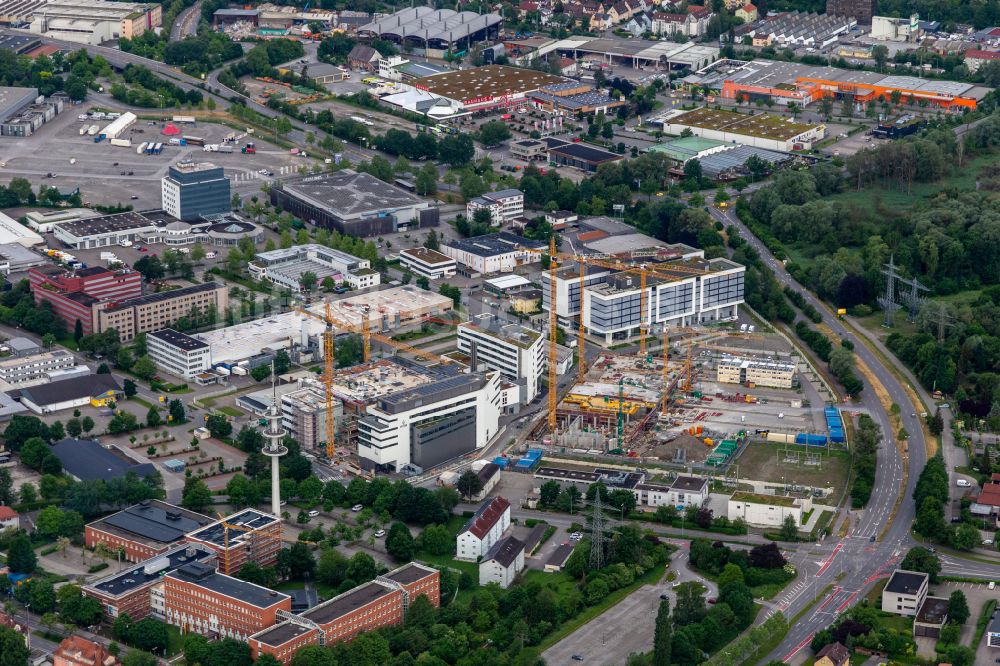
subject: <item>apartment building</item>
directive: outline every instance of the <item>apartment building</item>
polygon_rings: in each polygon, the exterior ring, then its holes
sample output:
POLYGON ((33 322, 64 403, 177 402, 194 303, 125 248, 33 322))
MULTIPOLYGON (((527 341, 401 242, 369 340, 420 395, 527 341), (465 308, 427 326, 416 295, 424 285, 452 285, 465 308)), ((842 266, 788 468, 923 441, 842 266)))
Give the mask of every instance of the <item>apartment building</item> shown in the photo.
POLYGON ((277 554, 281 547, 281 519, 254 509, 245 509, 188 534, 185 539, 191 543, 200 544, 217 553, 221 572, 235 575, 248 561, 262 566, 270 566, 276 562, 277 554))
POLYGON ((469 356, 471 366, 475 371, 482 365, 499 372, 506 379, 520 386, 521 403, 530 403, 541 391, 541 377, 546 366, 545 343, 544 337, 537 331, 518 324, 499 325, 490 314, 482 314, 458 326, 458 349, 469 356))
POLYGON ((57 376, 61 372, 75 367, 75 357, 70 353, 63 350, 56 350, 25 357, 11 357, 0 360, 0 386, 23 386, 28 384, 48 381, 53 375, 57 376))
POLYGON ((97 266, 70 272, 57 266, 47 265, 28 269, 29 284, 36 303, 48 302, 70 331, 74 330, 76 322, 80 321, 85 335, 96 332, 92 319, 93 306, 102 302, 139 297, 142 293, 142 274, 130 269, 112 270, 97 266))
POLYGON ((881 609, 886 612, 902 615, 915 616, 928 594, 929 578, 927 573, 895 569, 882 592, 881 609))
POLYGON ((505 498, 497 496, 483 503, 476 512, 467 522, 456 536, 456 559, 471 561, 475 561, 486 554, 501 538, 510 525, 510 513, 511 505, 505 498))
POLYGON ((719 360, 717 364, 717 381, 723 383, 741 384, 742 385, 792 389, 797 367, 793 364, 728 357, 719 360))
POLYGON ((691 506, 702 507, 709 497, 709 484, 707 479, 687 476, 678 476, 670 485, 658 484, 639 483, 631 489, 636 498, 638 507, 647 507, 672 506, 680 508, 691 506))
POLYGON ((478 210, 489 210, 491 225, 498 226, 522 216, 524 211, 524 195, 522 191, 515 189, 507 189, 494 192, 490 192, 470 200, 467 204, 466 216, 472 220, 478 210))
POLYGON ((435 608, 440 605, 440 575, 438 571, 418 563, 409 563, 354 588, 296 616, 291 616, 285 621, 251 636, 248 640, 254 659, 265 653, 272 655, 283 664, 288 664, 298 649, 317 644, 330 645, 334 642, 350 640, 359 633, 402 623, 407 609, 418 596, 425 595, 435 608))
POLYGON ((291 612, 291 596, 217 572, 213 566, 196 562, 181 567, 163 577, 163 593, 166 622, 180 628, 184 633, 191 632, 205 635, 212 634, 244 641, 254 634, 277 623, 279 611, 291 612))
POLYGON ((85 584, 82 588, 83 594, 99 601, 105 612, 104 621, 111 624, 119 615, 126 614, 134 621, 153 615, 161 619, 166 616, 163 600, 163 577, 168 573, 188 564, 199 562, 215 567, 217 553, 200 545, 181 543, 172 548, 162 552, 153 557, 131 565, 125 564, 121 570, 85 584))
POLYGON ((358 421, 358 452, 362 469, 398 471, 409 465, 426 469, 486 446, 499 430, 499 417, 502 411, 501 375, 497 372, 485 374, 463 374, 451 367, 438 370, 433 381, 385 395, 366 407, 366 415, 358 421))
POLYGON ((93 550, 100 543, 113 550, 120 550, 126 562, 141 562, 161 555, 184 542, 186 534, 214 521, 210 517, 158 500, 147 500, 90 523, 85 526, 85 545, 93 550))
POLYGON ((495 543, 485 555, 479 565, 479 585, 486 585, 494 582, 504 589, 508 588, 513 582, 517 575, 524 569, 525 545, 522 541, 512 536, 508 536, 495 543))
POLYGON ((253 261, 249 263, 248 268, 251 275, 257 280, 267 280, 285 287, 297 293, 303 291, 302 276, 310 272, 317 280, 315 288, 328 277, 337 283, 346 282, 354 289, 362 289, 380 285, 380 274, 372 269, 368 260, 317 244, 305 244, 282 249, 258 253, 253 261))
POLYGON ((202 163, 180 162, 169 167, 167 175, 162 178, 161 185, 162 209, 179 220, 192 221, 208 216, 229 212, 231 208, 230 180, 225 176, 223 168, 207 162, 202 163))
MULTIPOLYGON (((289 436, 296 440, 304 450, 317 448, 326 441, 326 399, 324 387, 320 383, 310 382, 310 383, 280 396, 280 404, 282 415, 282 424, 289 436)), ((332 403, 335 424, 340 424, 344 417, 344 407, 341 399, 333 398, 332 403)))
POLYGON ((211 350, 209 345, 197 339, 179 332, 173 329, 168 328, 147 333, 147 349, 150 357, 156 364, 158 368, 172 375, 189 380, 211 368, 211 350))
POLYGON ((220 315, 228 308, 228 289, 225 285, 213 282, 199 284, 127 299, 93 305, 93 330, 98 333, 114 327, 118 332, 122 341, 132 340, 138 333, 155 331, 175 325, 181 317, 204 316, 212 310, 220 315))
POLYGON ((399 253, 400 265, 416 274, 432 280, 454 276, 457 271, 457 263, 455 259, 436 251, 422 247, 402 249, 399 253))

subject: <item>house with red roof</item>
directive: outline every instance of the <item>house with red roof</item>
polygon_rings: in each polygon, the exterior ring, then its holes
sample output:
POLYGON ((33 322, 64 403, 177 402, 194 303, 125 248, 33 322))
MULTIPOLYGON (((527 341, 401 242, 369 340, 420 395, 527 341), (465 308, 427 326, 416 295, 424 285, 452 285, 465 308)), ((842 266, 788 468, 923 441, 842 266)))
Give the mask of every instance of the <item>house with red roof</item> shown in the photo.
POLYGON ((456 559, 471 561, 475 561, 484 556, 501 538, 510 525, 510 513, 511 505, 505 498, 497 496, 483 503, 456 536, 456 559))
POLYGON ((964 63, 970 72, 974 73, 983 65, 991 61, 1000 60, 1000 51, 990 51, 970 49, 965 52, 964 63))
POLYGON ((12 508, 8 506, 0 506, 0 529, 4 529, 8 527, 19 528, 19 514, 12 508))

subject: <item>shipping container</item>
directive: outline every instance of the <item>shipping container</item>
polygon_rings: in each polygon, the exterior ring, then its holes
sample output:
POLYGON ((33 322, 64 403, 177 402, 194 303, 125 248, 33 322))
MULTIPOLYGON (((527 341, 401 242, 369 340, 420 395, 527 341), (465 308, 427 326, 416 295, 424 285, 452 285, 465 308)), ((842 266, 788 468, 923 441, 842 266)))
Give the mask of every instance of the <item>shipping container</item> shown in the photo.
POLYGON ((130 147, 131 143, 130 139, 123 139, 116 138, 109 140, 112 145, 123 147, 130 147))
POLYGON ((827 436, 808 433, 800 433, 795 438, 795 444, 804 444, 810 446, 825 446, 827 443, 827 436))
POLYGON ((231 369, 232 375, 245 376, 248 374, 248 370, 245 367, 235 366, 231 369))
POLYGON ((88 127, 86 126, 82 126, 79 131, 79 135, 81 135, 81 136, 87 133, 88 129, 88 127))
POLYGON ((189 145, 193 145, 204 146, 206 141, 203 138, 192 136, 184 136, 183 138, 189 145))
POLYGON ((233 153, 234 149, 232 145, 227 144, 225 145, 220 145, 217 152, 224 153, 233 153))
POLYGON ((174 123, 193 124, 196 122, 196 118, 191 116, 173 116, 172 120, 174 123))

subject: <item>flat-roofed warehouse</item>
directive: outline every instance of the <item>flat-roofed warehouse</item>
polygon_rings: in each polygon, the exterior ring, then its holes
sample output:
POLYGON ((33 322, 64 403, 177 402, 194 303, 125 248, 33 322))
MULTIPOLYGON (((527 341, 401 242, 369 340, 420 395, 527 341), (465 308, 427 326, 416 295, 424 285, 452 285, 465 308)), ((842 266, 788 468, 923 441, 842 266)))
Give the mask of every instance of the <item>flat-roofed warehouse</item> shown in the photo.
POLYGON ((882 97, 888 98, 897 90, 905 101, 909 99, 948 109, 976 109, 978 104, 993 89, 969 83, 926 79, 907 76, 887 75, 874 72, 759 59, 750 62, 731 60, 719 60, 683 80, 684 85, 695 85, 706 90, 716 92, 726 99, 735 99, 738 95, 752 102, 769 100, 782 104, 794 103, 806 105, 827 97, 838 99, 850 98, 854 102, 864 104, 882 97))
POLYGON ((345 234, 364 237, 403 231, 413 228, 438 226, 439 212, 437 206, 402 189, 386 183, 366 173, 358 173, 348 168, 338 172, 304 177, 287 181, 271 189, 270 197, 271 203, 313 224, 345 234))
POLYGON ((529 94, 539 89, 564 84, 567 79, 535 70, 499 65, 479 67, 420 78, 413 81, 414 87, 450 101, 457 110, 474 111, 513 106, 525 100, 529 94))
POLYGON ((621 64, 637 68, 651 66, 668 70, 679 70, 683 69, 698 70, 710 64, 718 58, 720 51, 718 47, 690 42, 680 44, 672 42, 636 39, 598 38, 576 36, 561 40, 552 40, 518 61, 525 64, 536 58, 555 52, 577 60, 586 55, 597 56, 609 64, 621 64))
POLYGON ((477 42, 493 39, 498 36, 502 19, 497 13, 481 14, 466 11, 458 12, 448 9, 433 9, 424 5, 401 10, 391 15, 382 17, 358 28, 357 35, 364 39, 384 39, 408 48, 407 51, 420 55, 420 50, 424 51, 423 55, 440 57, 447 51, 456 47, 468 47, 477 42))
POLYGON ((800 123, 762 113, 752 115, 723 110, 702 107, 691 111, 668 112, 659 119, 665 134, 680 135, 686 130, 697 136, 715 140, 771 150, 788 152, 811 148, 814 142, 821 140, 826 136, 826 126, 822 124, 812 124, 800 123))

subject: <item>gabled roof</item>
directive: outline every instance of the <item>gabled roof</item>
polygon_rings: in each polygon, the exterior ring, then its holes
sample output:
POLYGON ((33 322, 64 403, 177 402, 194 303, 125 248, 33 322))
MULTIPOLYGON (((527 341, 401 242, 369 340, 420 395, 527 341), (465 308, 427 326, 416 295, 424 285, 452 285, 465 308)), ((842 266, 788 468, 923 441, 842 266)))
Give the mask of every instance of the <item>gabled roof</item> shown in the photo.
POLYGON ((0 520, 5 521, 13 519, 18 517, 18 513, 12 508, 8 506, 0 506, 0 520))
POLYGON ((827 657, 837 666, 840 666, 848 661, 850 657, 850 652, 845 646, 838 642, 834 642, 827 645, 816 654, 817 660, 827 657))
POLYGON ((525 544, 513 536, 509 536, 502 539, 492 546, 484 558, 483 562, 495 561, 505 568, 510 567, 516 560, 519 554, 524 551, 525 544))
POLYGON ((463 527, 459 535, 470 532, 480 539, 483 539, 511 506, 505 498, 497 496, 484 503, 463 527))
POLYGON ((348 60, 352 61, 367 62, 371 62, 379 57, 378 51, 372 47, 361 44, 356 44, 348 54, 348 60))

